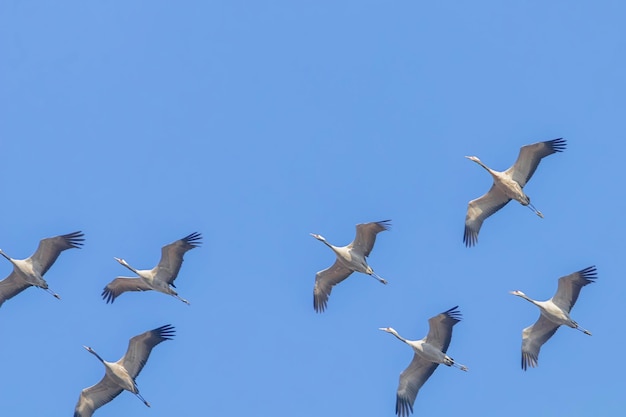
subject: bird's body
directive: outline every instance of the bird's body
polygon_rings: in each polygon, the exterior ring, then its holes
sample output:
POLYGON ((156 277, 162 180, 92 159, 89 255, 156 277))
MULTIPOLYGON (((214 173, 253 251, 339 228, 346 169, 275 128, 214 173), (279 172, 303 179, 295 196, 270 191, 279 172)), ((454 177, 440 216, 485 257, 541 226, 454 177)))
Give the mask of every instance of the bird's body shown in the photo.
POLYGON ((183 262, 183 257, 186 252, 200 245, 201 237, 201 233, 193 233, 185 237, 163 247, 161 259, 158 265, 149 270, 138 270, 132 267, 124 259, 114 258, 118 262, 138 275, 138 278, 126 277, 118 277, 111 282, 103 289, 102 296, 108 303, 112 303, 118 296, 127 291, 142 291, 153 290, 170 295, 188 304, 188 301, 178 296, 178 293, 173 289, 175 280, 179 272, 183 262))
POLYGON ((72 248, 80 248, 84 240, 82 232, 76 232, 68 234, 44 239, 41 240, 37 250, 33 255, 28 258, 20 260, 11 258, 0 249, 0 254, 12 263, 14 268, 11 274, 6 278, 0 282, 0 306, 7 300, 18 294, 22 291, 31 286, 35 286, 43 289, 49 292, 57 298, 61 298, 57 294, 50 290, 47 283, 43 277, 44 275, 54 263, 62 251, 72 248))
POLYGON ((465 157, 477 163, 490 173, 493 179, 493 184, 490 190, 482 196, 469 202, 465 223, 465 228, 463 240, 466 246, 472 246, 476 244, 479 231, 484 220, 506 205, 511 200, 516 200, 521 204, 530 208, 534 213, 543 219, 543 214, 532 205, 529 196, 522 190, 532 176, 542 158, 557 152, 562 152, 565 148, 566 142, 562 137, 554 140, 527 145, 522 147, 517 160, 513 166, 502 172, 493 170, 487 166, 474 155, 465 157))
POLYGON ((96 409, 109 402, 125 390, 135 394, 147 407, 151 406, 139 393, 135 380, 147 361, 153 347, 166 340, 171 340, 174 334, 174 326, 166 325, 141 334, 130 339, 126 354, 116 362, 109 362, 102 359, 92 348, 85 346, 85 348, 102 362, 105 368, 105 375, 99 383, 81 391, 74 413, 74 417, 91 417, 96 409))
POLYGON ((561 325, 567 326, 578 330, 586 334, 591 335, 589 331, 581 327, 570 317, 570 312, 578 297, 582 287, 594 282, 597 276, 596 266, 592 266, 559 279, 557 292, 551 299, 544 301, 533 300, 519 290, 511 291, 511 294, 521 297, 537 306, 540 311, 540 316, 536 323, 524 329, 522 333, 522 369, 526 370, 529 366, 536 367, 538 363, 538 357, 541 346, 552 336, 561 325))
POLYGON ((399 335, 395 329, 388 327, 379 329, 391 334, 411 347, 414 352, 414 356, 409 366, 401 373, 397 392, 396 409, 396 414, 401 417, 405 417, 413 412, 413 405, 419 390, 432 374, 439 364, 456 367, 464 371, 468 370, 466 366, 459 364, 446 354, 451 338, 453 326, 461 320, 461 314, 456 306, 429 319, 430 330, 427 336, 420 340, 408 340, 399 335))
POLYGON ((315 234, 310 235, 321 241, 331 249, 336 255, 336 262, 330 267, 317 273, 314 289, 314 309, 318 312, 322 312, 326 309, 328 298, 331 292, 333 286, 344 280, 353 272, 360 272, 369 275, 373 277, 383 284, 387 284, 387 281, 377 275, 369 265, 366 260, 370 253, 375 242, 376 236, 379 232, 390 229, 390 220, 360 224, 356 225, 356 236, 353 242, 346 246, 341 247, 335 246, 327 242, 323 236, 315 234))

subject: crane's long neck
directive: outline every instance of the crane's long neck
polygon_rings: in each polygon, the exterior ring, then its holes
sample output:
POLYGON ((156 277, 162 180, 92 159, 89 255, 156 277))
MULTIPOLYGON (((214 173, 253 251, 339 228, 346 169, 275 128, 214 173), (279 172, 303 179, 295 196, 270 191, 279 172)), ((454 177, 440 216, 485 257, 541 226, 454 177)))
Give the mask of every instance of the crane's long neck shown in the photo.
POLYGON ((537 306, 539 306, 539 302, 533 299, 532 299, 525 294, 516 294, 520 297, 524 299, 537 306))
POLYGON ((486 170, 491 174, 492 174, 492 176, 494 171, 485 165, 482 161, 477 159, 477 160, 474 161, 486 170))
POLYGON ((396 332, 398 331, 392 330, 389 332, 394 335, 394 336, 400 340, 405 343, 408 343, 406 339, 405 339, 396 332))
POLYGON ((0 251, 0 255, 1 255, 5 258, 10 262, 13 264, 14 264, 14 262, 12 258, 11 258, 7 255, 1 250, 0 251))
POLYGON ((121 264, 133 272, 138 275, 142 275, 134 268, 132 267, 127 263, 125 262, 121 263, 121 264))
POLYGON ((102 362, 102 363, 106 363, 105 362, 102 357, 100 357, 92 348, 91 350, 87 350, 91 353, 98 358, 98 360, 102 362))

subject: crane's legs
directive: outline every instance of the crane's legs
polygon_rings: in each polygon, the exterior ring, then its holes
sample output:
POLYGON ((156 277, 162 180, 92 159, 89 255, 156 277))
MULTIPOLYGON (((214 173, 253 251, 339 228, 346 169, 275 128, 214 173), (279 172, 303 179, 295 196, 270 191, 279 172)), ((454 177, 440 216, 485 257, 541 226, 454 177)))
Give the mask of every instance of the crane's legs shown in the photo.
POLYGON ((135 393, 135 394, 147 407, 151 407, 150 403, 149 403, 143 398, 139 392, 135 393))
POLYGON ((185 299, 181 298, 178 294, 171 294, 171 295, 188 305, 190 305, 190 302, 185 299))
POLYGON ((369 275, 373 277, 383 284, 387 284, 388 282, 384 279, 382 278, 372 271, 373 272, 369 275))
POLYGON ((455 362, 453 362, 453 366, 461 370, 462 371, 468 371, 468 369, 465 365, 459 364, 455 362))
POLYGON ((42 287, 44 290, 48 292, 56 298, 60 300, 62 298, 59 295, 50 289, 48 288, 44 288, 42 287))
POLYGON ((532 211, 541 218, 544 218, 543 214, 535 208, 533 204, 531 203, 530 203, 526 206, 532 211))
POLYGON ((591 336, 592 335, 591 332, 577 325, 578 326, 574 328, 578 330, 582 332, 583 332, 583 333, 591 336))

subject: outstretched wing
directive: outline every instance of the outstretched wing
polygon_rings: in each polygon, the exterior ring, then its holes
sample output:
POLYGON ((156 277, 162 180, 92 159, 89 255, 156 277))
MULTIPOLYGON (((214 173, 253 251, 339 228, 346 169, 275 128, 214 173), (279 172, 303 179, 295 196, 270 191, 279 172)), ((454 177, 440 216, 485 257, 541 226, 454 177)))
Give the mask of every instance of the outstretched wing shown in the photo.
POLYGON ((349 246, 361 252, 366 257, 369 255, 373 247, 378 233, 389 229, 391 220, 385 220, 383 221, 366 223, 356 225, 356 236, 353 242, 349 246))
POLYGON ((520 150, 519 156, 514 165, 509 168, 505 173, 509 174, 515 181, 519 183, 523 188, 534 173, 542 158, 557 152, 562 152, 566 147, 566 140, 559 138, 550 141, 540 142, 529 145, 523 146, 520 150))
POLYGON ((401 373, 397 392, 396 407, 396 414, 400 417, 408 417, 413 411, 413 405, 419 390, 436 369, 438 364, 421 358, 415 353, 413 359, 407 368, 401 373))
POLYGON ((556 293, 552 300, 559 307, 569 312, 576 302, 582 287, 594 282, 597 278, 597 271, 595 266, 591 266, 589 267, 574 273, 560 278, 558 284, 558 288, 556 293))
POLYGON ((559 326, 549 320, 542 315, 541 314, 536 323, 524 329, 522 333, 522 354, 521 365, 523 370, 527 370, 527 367, 536 367, 538 363, 538 357, 541 347, 557 330, 559 326))
POLYGON ((91 417, 96 409, 111 401, 120 394, 123 390, 119 385, 114 383, 106 374, 101 381, 90 387, 82 390, 75 408, 74 417, 91 417))
POLYGON ((449 346, 452 334, 452 327, 461 320, 462 316, 457 306, 452 308, 429 319, 429 331, 425 341, 445 353, 446 353, 449 346))
POLYGON ((106 285, 101 294, 106 303, 113 303, 118 296, 127 291, 145 291, 153 289, 140 278, 118 277, 106 285))
POLYGON ((13 271, 9 276, 0 282, 0 306, 7 300, 13 297, 32 285, 19 278, 15 272, 13 271))
POLYGON ((83 245, 84 235, 82 232, 78 231, 69 234, 43 239, 41 240, 37 250, 30 258, 32 260, 34 268, 43 276, 54 263, 62 251, 72 248, 79 248, 83 245))
POLYGON ((328 299, 332 290, 332 287, 337 284, 346 279, 352 272, 351 270, 345 267, 337 260, 336 260, 334 264, 330 267, 317 273, 314 288, 314 308, 316 312, 321 313, 326 309, 328 299))
POLYGON ((200 245, 202 237, 200 233, 194 232, 185 237, 163 247, 160 261, 157 267, 158 269, 156 279, 159 279, 173 286, 173 283, 179 272, 183 262, 183 257, 186 252, 200 245))
POLYGON ((488 192, 482 196, 469 202, 465 222, 465 228, 463 240, 467 248, 473 246, 477 243, 478 234, 484 220, 506 205, 511 200, 499 189, 494 184, 488 192))
POLYGON ((130 339, 128 348, 126 354, 117 363, 123 366, 131 377, 135 379, 144 366, 148 359, 152 349, 161 342, 172 339, 175 332, 174 327, 170 325, 165 325, 153 330, 145 332, 130 339))

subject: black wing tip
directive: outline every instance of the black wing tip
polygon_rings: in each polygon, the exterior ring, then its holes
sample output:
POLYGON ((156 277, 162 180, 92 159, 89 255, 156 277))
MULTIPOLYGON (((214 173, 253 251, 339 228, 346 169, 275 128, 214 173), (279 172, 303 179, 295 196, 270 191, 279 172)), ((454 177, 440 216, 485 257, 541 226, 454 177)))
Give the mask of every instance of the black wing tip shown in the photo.
POLYGON ((318 313, 322 313, 326 310, 327 306, 327 302, 328 300, 327 298, 325 299, 314 294, 313 304, 314 308, 314 310, 318 313))
POLYGON ((557 138, 549 141, 543 142, 554 152, 561 152, 565 150, 567 141, 565 139, 561 138, 557 138))
POLYGON ((374 222, 381 227, 386 231, 391 229, 391 219, 386 219, 388 220, 385 220, 374 222))
POLYGON ((400 417, 408 417, 412 412, 413 414, 413 405, 406 399, 398 396, 396 402, 396 414, 400 417))
POLYGON ((538 359, 537 356, 527 352, 522 352, 521 366, 524 371, 525 371, 530 367, 537 367, 538 363, 538 359))
POLYGON ((63 235, 60 236, 73 248, 80 248, 84 243, 84 233, 81 231, 78 231, 63 235))
POLYGON ((457 322, 461 321, 462 317, 462 314, 458 308, 460 307, 457 305, 442 313, 443 314, 457 322))
POLYGON ((175 334, 175 327, 170 324, 168 324, 157 328, 152 331, 156 332, 159 337, 164 340, 172 340, 175 334))
POLYGON ((105 287, 102 292, 101 295, 106 304, 113 303, 116 297, 115 296, 112 291, 107 288, 109 287, 105 287))
POLYGON ((593 283, 597 278, 597 269, 595 265, 590 266, 578 272, 582 277, 584 279, 587 281, 586 284, 593 283))
POLYGON ((200 232, 194 232, 190 234, 181 239, 184 242, 189 244, 195 248, 196 247, 202 244, 201 240, 202 236, 200 232))
POLYGON ((476 245, 478 238, 478 232, 472 230, 469 226, 465 226, 463 241, 466 247, 472 247, 476 245))

